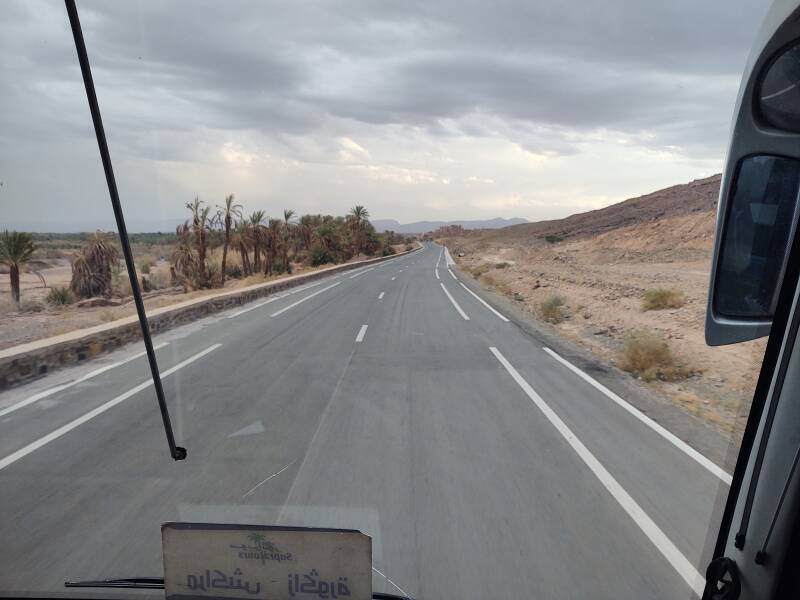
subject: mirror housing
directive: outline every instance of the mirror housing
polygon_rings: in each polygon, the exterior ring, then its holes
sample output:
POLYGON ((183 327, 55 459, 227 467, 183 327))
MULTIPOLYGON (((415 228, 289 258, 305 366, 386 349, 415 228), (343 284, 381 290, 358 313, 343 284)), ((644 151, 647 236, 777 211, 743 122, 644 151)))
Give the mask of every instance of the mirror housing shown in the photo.
POLYGON ((728 151, 720 189, 705 328, 706 343, 713 346, 752 340, 769 334, 790 247, 797 227, 800 184, 800 40, 800 11, 795 0, 778 0, 771 6, 748 59, 737 99, 728 151))

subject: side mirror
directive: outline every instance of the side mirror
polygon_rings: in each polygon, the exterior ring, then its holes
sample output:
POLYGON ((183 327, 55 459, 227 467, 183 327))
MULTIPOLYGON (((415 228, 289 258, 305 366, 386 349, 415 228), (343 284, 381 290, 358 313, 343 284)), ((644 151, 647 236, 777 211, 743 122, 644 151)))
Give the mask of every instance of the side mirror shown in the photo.
POLYGON ((800 32, 795 21, 791 19, 753 49, 737 102, 737 112, 720 193, 705 334, 708 345, 722 345, 755 339, 769 334, 779 293, 800 214, 800 32))

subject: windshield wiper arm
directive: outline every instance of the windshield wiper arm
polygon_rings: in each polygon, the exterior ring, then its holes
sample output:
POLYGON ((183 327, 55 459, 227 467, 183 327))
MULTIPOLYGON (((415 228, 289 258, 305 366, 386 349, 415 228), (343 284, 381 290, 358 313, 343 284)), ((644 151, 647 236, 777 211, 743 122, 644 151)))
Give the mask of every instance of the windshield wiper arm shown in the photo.
POLYGON ((152 341, 148 322, 135 268, 133 256, 128 237, 109 151, 93 81, 91 70, 76 6, 74 0, 64 0, 72 31, 88 101, 116 223, 131 287, 131 291, 136 308, 150 370, 171 456, 175 460, 182 460, 186 458, 187 453, 185 448, 176 445, 152 341))
POLYGON ((96 588, 120 588, 143 589, 164 589, 164 579, 157 577, 134 577, 130 578, 111 579, 101 580, 71 581, 65 582, 65 587, 96 588))
MULTIPOLYGON (((72 582, 72 581, 65 582, 65 587, 84 588, 117 588, 140 589, 164 589, 164 579, 156 577, 134 577, 129 578, 98 580, 92 580, 72 582)), ((386 593, 374 592, 372 598, 378 600, 413 600, 409 597, 386 593)))

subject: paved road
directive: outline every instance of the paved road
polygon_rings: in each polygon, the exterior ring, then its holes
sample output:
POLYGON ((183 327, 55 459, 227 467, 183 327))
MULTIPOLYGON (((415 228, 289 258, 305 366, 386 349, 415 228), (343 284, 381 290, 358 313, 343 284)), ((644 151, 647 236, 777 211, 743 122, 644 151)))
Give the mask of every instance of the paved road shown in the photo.
POLYGON ((157 338, 158 356, 179 442, 188 448, 189 460, 177 464, 169 458, 141 347, 133 347, 0 396, 0 591, 62 591, 63 580, 161 574, 159 523, 170 520, 297 524, 357 528, 374 536, 374 590, 409 594, 421 599, 458 598, 616 599, 689 598, 696 589, 713 502, 726 474, 563 361, 460 283, 440 247, 430 244, 415 254, 344 274, 186 326, 157 338))

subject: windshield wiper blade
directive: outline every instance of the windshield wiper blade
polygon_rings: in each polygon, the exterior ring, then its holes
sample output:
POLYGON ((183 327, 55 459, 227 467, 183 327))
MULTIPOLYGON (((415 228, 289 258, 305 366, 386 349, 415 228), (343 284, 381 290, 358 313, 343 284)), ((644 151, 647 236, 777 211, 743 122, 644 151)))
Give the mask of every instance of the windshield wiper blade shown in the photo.
POLYGON ((86 588, 119 588, 142 589, 164 589, 164 579, 156 577, 134 577, 130 578, 111 579, 101 580, 71 581, 65 582, 65 587, 86 588))
MULTIPOLYGON (((65 587, 84 588, 117 588, 140 589, 164 589, 164 579, 156 577, 135 577, 131 578, 110 579, 102 580, 92 580, 72 582, 72 581, 65 582, 65 587)), ((372 598, 375 600, 413 600, 406 596, 378 592, 374 592, 372 598)))

